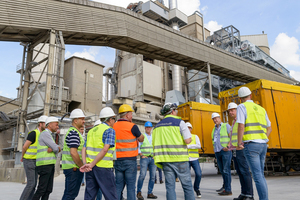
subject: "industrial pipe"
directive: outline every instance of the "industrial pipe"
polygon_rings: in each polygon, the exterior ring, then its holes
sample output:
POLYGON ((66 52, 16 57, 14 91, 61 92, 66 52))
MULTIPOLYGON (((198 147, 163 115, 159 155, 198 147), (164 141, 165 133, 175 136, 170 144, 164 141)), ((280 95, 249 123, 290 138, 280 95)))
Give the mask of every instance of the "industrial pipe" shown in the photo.
POLYGON ((177 0, 169 0, 169 8, 170 10, 173 9, 177 8, 177 0))

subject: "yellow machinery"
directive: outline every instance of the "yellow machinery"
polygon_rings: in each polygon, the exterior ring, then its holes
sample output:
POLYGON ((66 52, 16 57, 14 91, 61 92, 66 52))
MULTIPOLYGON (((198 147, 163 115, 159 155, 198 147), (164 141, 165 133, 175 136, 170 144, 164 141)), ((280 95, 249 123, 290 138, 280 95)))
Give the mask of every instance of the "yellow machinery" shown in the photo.
MULTIPOLYGON (((267 164, 275 171, 285 171, 291 168, 298 171, 300 170, 300 128, 298 127, 300 115, 300 87, 292 85, 265 80, 258 80, 242 86, 247 86, 252 92, 252 100, 266 109, 269 118, 271 122, 272 131, 269 138, 268 147, 268 151, 271 153, 267 164)), ((241 86, 226 91, 220 92, 219 95, 221 110, 223 117, 223 121, 228 121, 231 125, 231 120, 226 112, 228 104, 231 102, 240 103, 240 99, 238 97, 238 90, 241 86)))
POLYGON ((211 135, 214 125, 212 118, 211 120, 211 115, 214 111, 220 114, 220 106, 195 102, 187 102, 187 103, 179 105, 178 110, 178 116, 180 116, 185 122, 189 122, 192 124, 193 128, 192 133, 198 135, 199 138, 201 143, 202 150, 199 150, 199 154, 202 155, 209 156, 213 156, 214 158, 214 152, 213 148, 211 135))

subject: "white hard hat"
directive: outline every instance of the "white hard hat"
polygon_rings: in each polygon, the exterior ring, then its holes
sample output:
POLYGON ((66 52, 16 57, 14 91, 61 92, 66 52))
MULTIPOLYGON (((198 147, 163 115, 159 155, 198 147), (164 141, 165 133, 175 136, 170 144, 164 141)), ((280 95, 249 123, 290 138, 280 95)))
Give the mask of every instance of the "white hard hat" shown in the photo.
POLYGON ((221 116, 217 113, 212 113, 211 119, 216 118, 214 117, 219 117, 221 116))
POLYGON ((46 127, 49 123, 54 122, 58 122, 58 118, 54 117, 47 117, 46 122, 45 120, 46 127))
POLYGON ((241 97, 246 97, 250 95, 251 93, 250 89, 247 87, 241 87, 238 91, 238 96, 241 97))
POLYGON ((94 127, 102 123, 101 122, 99 119, 95 121, 94 126, 94 127))
POLYGON ((193 128, 191 124, 192 123, 186 122, 187 127, 193 128))
POLYGON ((100 112, 99 118, 102 119, 100 118, 105 118, 112 117, 116 115, 112 109, 113 108, 108 107, 104 107, 106 108, 103 108, 100 112))
POLYGON ((70 117, 72 119, 81 118, 85 118, 85 115, 81 109, 75 109, 71 112, 70 117))
POLYGON ((228 104, 228 111, 230 109, 237 108, 237 104, 233 102, 232 102, 228 104))
POLYGON ((43 115, 38 118, 38 122, 45 122, 47 118, 47 116, 43 115))

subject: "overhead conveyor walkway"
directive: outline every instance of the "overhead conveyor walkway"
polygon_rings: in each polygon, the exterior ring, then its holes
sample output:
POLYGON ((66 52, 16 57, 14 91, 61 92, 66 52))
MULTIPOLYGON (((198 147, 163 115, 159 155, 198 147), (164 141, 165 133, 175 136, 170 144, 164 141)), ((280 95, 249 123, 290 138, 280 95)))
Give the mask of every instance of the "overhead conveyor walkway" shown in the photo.
POLYGON ((0 41, 11 41, 37 43, 45 37, 50 29, 62 32, 66 44, 88 45, 101 46, 107 46, 133 53, 142 54, 148 57, 186 67, 189 69, 201 69, 209 63, 212 74, 247 83, 259 79, 264 79, 287 83, 295 83, 296 81, 276 72, 270 70, 259 65, 196 39, 129 10, 123 8, 85 0, 0 0, 0 41))

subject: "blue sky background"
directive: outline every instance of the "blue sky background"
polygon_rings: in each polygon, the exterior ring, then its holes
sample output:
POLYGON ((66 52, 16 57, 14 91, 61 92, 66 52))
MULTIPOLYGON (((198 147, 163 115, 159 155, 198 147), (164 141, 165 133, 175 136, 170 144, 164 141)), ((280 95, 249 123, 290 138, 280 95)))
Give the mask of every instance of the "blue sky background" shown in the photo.
MULTIPOLYGON (((246 35, 261 34, 263 30, 268 36, 269 45, 271 50, 271 56, 288 69, 293 77, 300 81, 300 5, 300 1, 296 0, 288 0, 284 1, 274 0, 254 0, 250 1, 242 0, 199 0, 178 0, 178 9, 189 15, 197 10, 204 14, 204 23, 209 30, 214 31, 227 26, 232 25, 239 29, 241 35, 246 35)), ((16 67, 22 60, 22 54, 23 48, 19 43, 7 42, 0 42, 0 65, 1 75, 0 84, 0 95, 11 98, 17 98, 17 93, 16 89, 19 85, 20 75, 16 73, 16 67)), ((109 67, 113 65, 115 54, 115 50, 108 47, 96 47, 88 46, 66 45, 66 58, 75 55, 89 59, 109 67)), ((97 1, 125 7, 130 3, 139 1, 125 0, 97 0, 97 1)))

